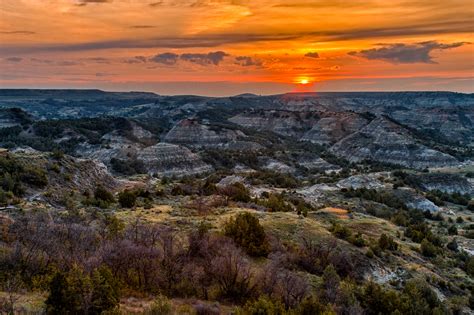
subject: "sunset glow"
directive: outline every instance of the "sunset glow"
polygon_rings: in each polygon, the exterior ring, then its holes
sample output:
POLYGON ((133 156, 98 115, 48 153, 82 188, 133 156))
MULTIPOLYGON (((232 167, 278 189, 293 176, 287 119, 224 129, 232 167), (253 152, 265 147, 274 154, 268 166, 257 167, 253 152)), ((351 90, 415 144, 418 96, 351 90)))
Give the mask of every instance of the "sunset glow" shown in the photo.
POLYGON ((469 0, 413 1, 396 0, 342 1, 300 0, 293 2, 274 0, 251 1, 247 0, 113 0, 1 0, 0 8, 0 86, 5 87, 101 88, 108 90, 144 90, 167 94, 191 93, 196 94, 225 95, 249 92, 262 94, 281 93, 293 90, 295 84, 311 86, 317 77, 318 90, 449 90, 473 92, 474 54, 473 21, 474 7, 469 0))
POLYGON ((305 85, 309 84, 309 79, 304 78, 302 79, 301 79, 299 83, 303 85, 305 85))

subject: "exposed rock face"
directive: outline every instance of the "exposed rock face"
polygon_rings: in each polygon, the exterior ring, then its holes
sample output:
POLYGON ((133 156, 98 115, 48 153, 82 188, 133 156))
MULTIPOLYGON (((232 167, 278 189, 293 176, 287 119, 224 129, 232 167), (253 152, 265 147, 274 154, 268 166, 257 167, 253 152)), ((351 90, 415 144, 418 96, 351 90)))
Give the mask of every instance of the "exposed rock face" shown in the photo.
POLYGON ((112 158, 123 160, 127 160, 136 158, 138 151, 143 149, 144 145, 137 143, 131 141, 121 136, 113 135, 108 134, 107 137, 108 143, 100 145, 93 145, 86 143, 80 144, 76 149, 76 154, 81 157, 95 159, 100 161, 108 165, 112 158))
POLYGON ((474 184, 466 178, 456 174, 436 173, 432 173, 428 174, 423 174, 417 175, 416 179, 419 183, 420 188, 427 191, 436 190, 449 193, 458 193, 465 194, 474 195, 474 184))
POLYGON ((279 161, 271 159, 269 159, 266 163, 266 165, 262 168, 269 170, 278 172, 283 173, 294 173, 295 171, 296 170, 292 167, 279 161))
POLYGON ((224 187, 232 185, 236 183, 245 183, 245 179, 243 177, 234 175, 230 175, 223 178, 215 185, 218 187, 224 187))
POLYGON ((166 143, 160 143, 140 150, 137 154, 137 158, 139 161, 143 161, 149 173, 157 174, 161 176, 181 176, 201 174, 211 171, 212 167, 204 163, 197 154, 193 153, 187 148, 172 144, 166 143))
POLYGON ((199 174, 208 172, 213 169, 203 162, 197 154, 193 153, 187 148, 177 145, 166 143, 160 143, 150 146, 135 142, 121 136, 114 134, 107 134, 108 144, 96 145, 84 144, 78 147, 76 151, 78 155, 100 161, 109 166, 112 159, 116 159, 124 161, 136 160, 143 162, 144 170, 151 174, 156 174, 160 176, 182 176, 199 174))
POLYGON ((401 188, 393 190, 394 195, 402 200, 408 208, 424 211, 435 212, 439 211, 441 209, 429 200, 417 194, 414 190, 407 188, 401 188))
POLYGON ((287 136, 300 137, 315 124, 319 117, 317 113, 313 112, 295 112, 279 110, 272 110, 270 111, 253 111, 240 114, 229 119, 229 121, 247 128, 266 131, 271 131, 281 135, 287 136))
POLYGON ((365 160, 370 160, 399 165, 413 168, 422 169, 428 167, 453 166, 459 163, 455 158, 449 155, 429 148, 414 141, 407 130, 392 122, 382 117, 375 119, 368 125, 357 132, 337 142, 330 150, 337 155, 343 157, 352 162, 359 162, 365 160))
POLYGON ((340 167, 329 163, 323 159, 319 157, 303 157, 298 160, 298 164, 310 170, 319 170, 323 171, 336 170, 340 170, 340 167))
POLYGON ((324 117, 315 124, 312 129, 305 133, 301 139, 301 140, 308 141, 319 144, 332 144, 349 135, 357 131, 369 123, 366 119, 355 113, 332 113, 332 115, 328 117, 324 117))
POLYGON ((47 174, 48 184, 45 190, 48 191, 49 199, 55 201, 62 199, 66 193, 71 190, 80 192, 89 191, 94 191, 97 185, 102 185, 108 189, 113 190, 119 187, 122 184, 114 178, 108 171, 106 166, 100 162, 88 159, 79 159, 67 155, 58 160, 50 161, 49 154, 27 149, 19 149, 14 151, 13 156, 26 165, 31 165, 39 168, 48 170, 47 174), (49 170, 51 163, 57 165, 59 171, 49 170))
POLYGON ((265 148, 264 146, 256 142, 248 141, 233 141, 227 143, 223 145, 223 148, 233 151, 257 151, 261 150, 265 148))
POLYGON ((410 110, 397 110, 388 114, 394 119, 399 122, 412 128, 432 134, 440 138, 445 141, 452 142, 457 142, 467 144, 474 142, 474 106, 467 106, 465 107, 459 107, 439 108, 435 107, 429 108, 418 108, 410 110))
POLYGON ((240 138, 245 138, 245 134, 241 132, 223 128, 218 129, 214 127, 214 130, 211 126, 200 124, 196 119, 184 119, 177 124, 168 132, 164 138, 164 141, 171 143, 194 147, 216 147, 236 141, 240 138))
POLYGON ((358 189, 362 188, 371 189, 377 189, 384 188, 384 184, 377 179, 372 176, 366 175, 356 175, 340 180, 336 185, 337 187, 342 188, 347 188, 358 189))

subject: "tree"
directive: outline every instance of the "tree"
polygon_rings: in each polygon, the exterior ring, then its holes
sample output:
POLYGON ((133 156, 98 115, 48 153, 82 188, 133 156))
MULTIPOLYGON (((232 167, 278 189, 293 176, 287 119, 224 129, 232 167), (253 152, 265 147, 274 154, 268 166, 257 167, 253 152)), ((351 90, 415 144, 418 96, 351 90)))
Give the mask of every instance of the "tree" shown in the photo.
POLYGON ((118 282, 114 277, 110 269, 105 266, 101 266, 93 272, 92 277, 92 284, 93 288, 92 299, 92 304, 91 313, 96 314, 100 314, 104 311, 112 309, 116 307, 119 303, 120 294, 118 282))
POLYGON ((269 244, 263 227, 261 226, 257 217, 250 213, 246 212, 244 213, 240 213, 235 217, 230 219, 226 224, 224 228, 224 234, 234 240, 237 245, 241 247, 251 256, 258 257, 263 256, 267 256, 269 252, 269 244))
POLYGON ((75 303, 71 303, 72 298, 69 294, 69 289, 66 277, 64 273, 58 271, 53 277, 51 282, 49 286, 49 295, 45 303, 46 305, 46 309, 48 314, 68 314, 70 309, 75 306, 75 303))
POLYGON ((331 264, 326 267, 326 268, 323 273, 323 280, 324 298, 330 303, 335 303, 339 293, 340 280, 339 276, 336 271, 336 270, 332 264, 331 264))
POLYGON ((74 266, 70 271, 66 273, 58 271, 54 276, 49 287, 49 295, 45 303, 48 314, 100 314, 105 311, 113 309, 118 305, 120 296, 118 283, 114 278, 110 270, 106 267, 100 267, 94 270, 91 276, 85 273, 80 267, 74 266))

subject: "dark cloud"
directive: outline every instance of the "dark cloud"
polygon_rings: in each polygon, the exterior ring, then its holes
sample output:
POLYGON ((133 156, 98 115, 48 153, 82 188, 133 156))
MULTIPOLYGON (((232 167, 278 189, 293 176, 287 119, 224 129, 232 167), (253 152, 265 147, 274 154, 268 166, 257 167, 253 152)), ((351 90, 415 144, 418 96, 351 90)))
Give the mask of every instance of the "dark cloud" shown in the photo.
POLYGON ((146 29, 155 28, 155 26, 151 25, 132 25, 134 26, 130 26, 130 28, 139 29, 146 29))
POLYGON ((305 54, 305 57, 312 58, 319 58, 319 54, 316 52, 309 52, 305 54))
POLYGON ((22 61, 24 59, 20 57, 7 57, 9 58, 4 58, 4 60, 8 62, 12 62, 17 63, 22 61))
POLYGON ((196 53, 191 53, 181 54, 180 59, 190 62, 202 65, 211 65, 209 64, 218 65, 224 58, 225 57, 230 55, 222 51, 217 51, 215 52, 211 52, 206 54, 196 53))
POLYGON ((236 62, 234 63, 243 66, 260 66, 262 65, 261 61, 253 59, 252 57, 246 56, 237 56, 235 59, 236 62))
POLYGON ((30 60, 33 62, 37 63, 46 64, 50 64, 55 63, 52 60, 46 59, 31 58, 30 60))
POLYGON ((181 48, 214 47, 226 44, 266 41, 294 40, 300 36, 294 35, 266 35, 244 34, 219 34, 217 35, 208 35, 188 37, 169 37, 146 39, 128 39, 107 41, 103 41, 75 44, 66 44, 24 45, 0 45, 0 53, 6 54, 47 52, 58 51, 66 52, 73 51, 104 50, 108 49, 145 48, 181 48))
POLYGON ((161 53, 149 58, 149 61, 162 64, 169 65, 174 65, 178 61, 179 55, 178 55, 174 53, 161 53))
POLYGON ((17 30, 15 31, 0 31, 0 34, 4 34, 19 35, 31 35, 36 34, 36 32, 23 30, 17 30))
POLYGON ((166 1, 162 0, 160 1, 156 1, 149 4, 149 6, 154 7, 169 6, 178 7, 197 7, 218 6, 224 4, 237 5, 241 5, 247 1, 233 0, 170 0, 166 1))
POLYGON ((152 7, 157 7, 163 5, 164 3, 164 1, 159 1, 151 3, 148 5, 152 7))
POLYGON ((104 3, 109 3, 113 1, 111 0, 78 0, 80 1, 76 4, 79 6, 85 6, 90 3, 95 3, 99 4, 104 3))
POLYGON ((414 44, 405 44, 401 43, 391 44, 381 44, 383 47, 364 50, 358 52, 354 51, 348 53, 349 55, 361 57, 371 60, 382 60, 396 64, 407 63, 437 63, 432 59, 431 52, 435 50, 444 50, 459 47, 465 44, 464 42, 460 42, 448 44, 444 44, 433 41, 427 41, 414 44))
POLYGON ((159 37, 144 39, 130 38, 124 39, 81 43, 77 44, 36 44, 26 45, 4 44, 0 45, 0 53, 9 55, 14 54, 59 51, 80 51, 95 50, 141 48, 170 48, 168 49, 215 47, 230 44, 276 41, 289 41, 303 38, 316 40, 320 42, 340 41, 361 39, 384 38, 421 35, 425 36, 434 34, 439 35, 443 34, 466 33, 472 33, 472 19, 465 19, 461 17, 457 20, 448 20, 439 22, 420 24, 416 24, 397 27, 376 28, 348 29, 337 31, 328 30, 326 31, 308 32, 285 34, 255 34, 245 33, 231 34, 225 33, 210 35, 200 35, 180 37, 159 37))
POLYGON ((97 77, 104 77, 113 76, 115 75, 111 73, 107 73, 99 72, 94 75, 97 77))
POLYGON ((77 61, 71 61, 66 60, 62 61, 58 61, 56 64, 56 65, 61 66, 73 66, 80 65, 81 63, 77 61))
POLYGON ((102 57, 93 57, 84 59, 86 61, 95 62, 93 63, 109 64, 110 62, 110 60, 106 58, 102 57))
POLYGON ((144 56, 136 56, 130 59, 126 59, 128 60, 123 61, 124 63, 133 64, 145 63, 147 62, 147 58, 144 56))

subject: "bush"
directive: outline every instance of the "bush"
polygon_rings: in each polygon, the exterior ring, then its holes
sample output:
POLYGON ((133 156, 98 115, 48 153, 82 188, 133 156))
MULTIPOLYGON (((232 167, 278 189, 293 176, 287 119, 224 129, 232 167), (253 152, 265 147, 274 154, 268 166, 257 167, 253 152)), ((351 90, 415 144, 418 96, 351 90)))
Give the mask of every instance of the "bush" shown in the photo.
POLYGON ((269 244, 264 229, 260 224, 258 218, 250 213, 246 212, 238 214, 235 218, 230 219, 226 224, 224 228, 224 234, 234 240, 235 243, 241 247, 251 256, 257 257, 262 256, 267 256, 269 252, 269 244))
POLYGON ((115 200, 113 194, 104 188, 104 187, 100 185, 98 186, 97 186, 95 191, 94 194, 94 198, 99 201, 102 201, 108 203, 113 203, 115 200))
POLYGON ((420 249, 422 254, 423 255, 427 257, 435 257, 437 254, 438 250, 436 246, 432 244, 429 240, 425 239, 423 239, 421 243, 420 249))
POLYGON ((172 314, 172 308, 171 304, 169 300, 166 296, 160 295, 154 301, 147 310, 145 310, 144 314, 147 315, 168 315, 172 314))
POLYGON ((124 190, 118 194, 118 201, 122 208, 132 208, 135 206, 137 197, 136 193, 132 191, 128 190, 124 190))
POLYGON ((448 234, 451 235, 457 235, 458 233, 457 227, 455 225, 451 225, 448 229, 448 234))
POLYGON ((51 281, 49 287, 49 295, 45 303, 48 314, 100 314, 105 311, 113 309, 119 304, 120 293, 118 283, 114 278, 110 270, 106 267, 101 267, 93 271, 92 275, 85 274, 83 270, 75 266, 69 273, 56 272, 51 281))
POLYGON ((265 296, 261 296, 255 301, 251 301, 247 302, 243 308, 238 310, 236 314, 239 315, 283 315, 287 313, 282 303, 278 301, 273 301, 269 298, 265 296))
POLYGON ((280 194, 272 193, 271 195, 270 193, 268 200, 261 201, 258 203, 268 208, 273 212, 288 212, 293 211, 293 207, 288 203, 285 200, 282 194, 280 194))
POLYGON ((348 240, 350 236, 351 238, 352 233, 350 229, 338 223, 333 223, 332 228, 331 226, 330 230, 336 237, 346 240, 348 240))
POLYGON ((474 257, 472 256, 470 257, 469 257, 465 264, 465 268, 466 272, 467 273, 471 276, 474 276, 474 257))
POLYGON ((232 184, 225 187, 220 188, 219 191, 220 194, 226 196, 227 200, 231 200, 237 202, 249 202, 251 199, 249 191, 242 183, 238 182, 232 184))
POLYGON ((355 236, 353 236, 349 237, 349 242, 354 245, 358 247, 364 247, 366 244, 366 242, 362 235, 359 233, 355 236))
POLYGON ((384 232, 380 237, 378 241, 378 244, 381 250, 389 250, 394 251, 398 249, 398 244, 395 242, 391 236, 387 236, 384 232))

